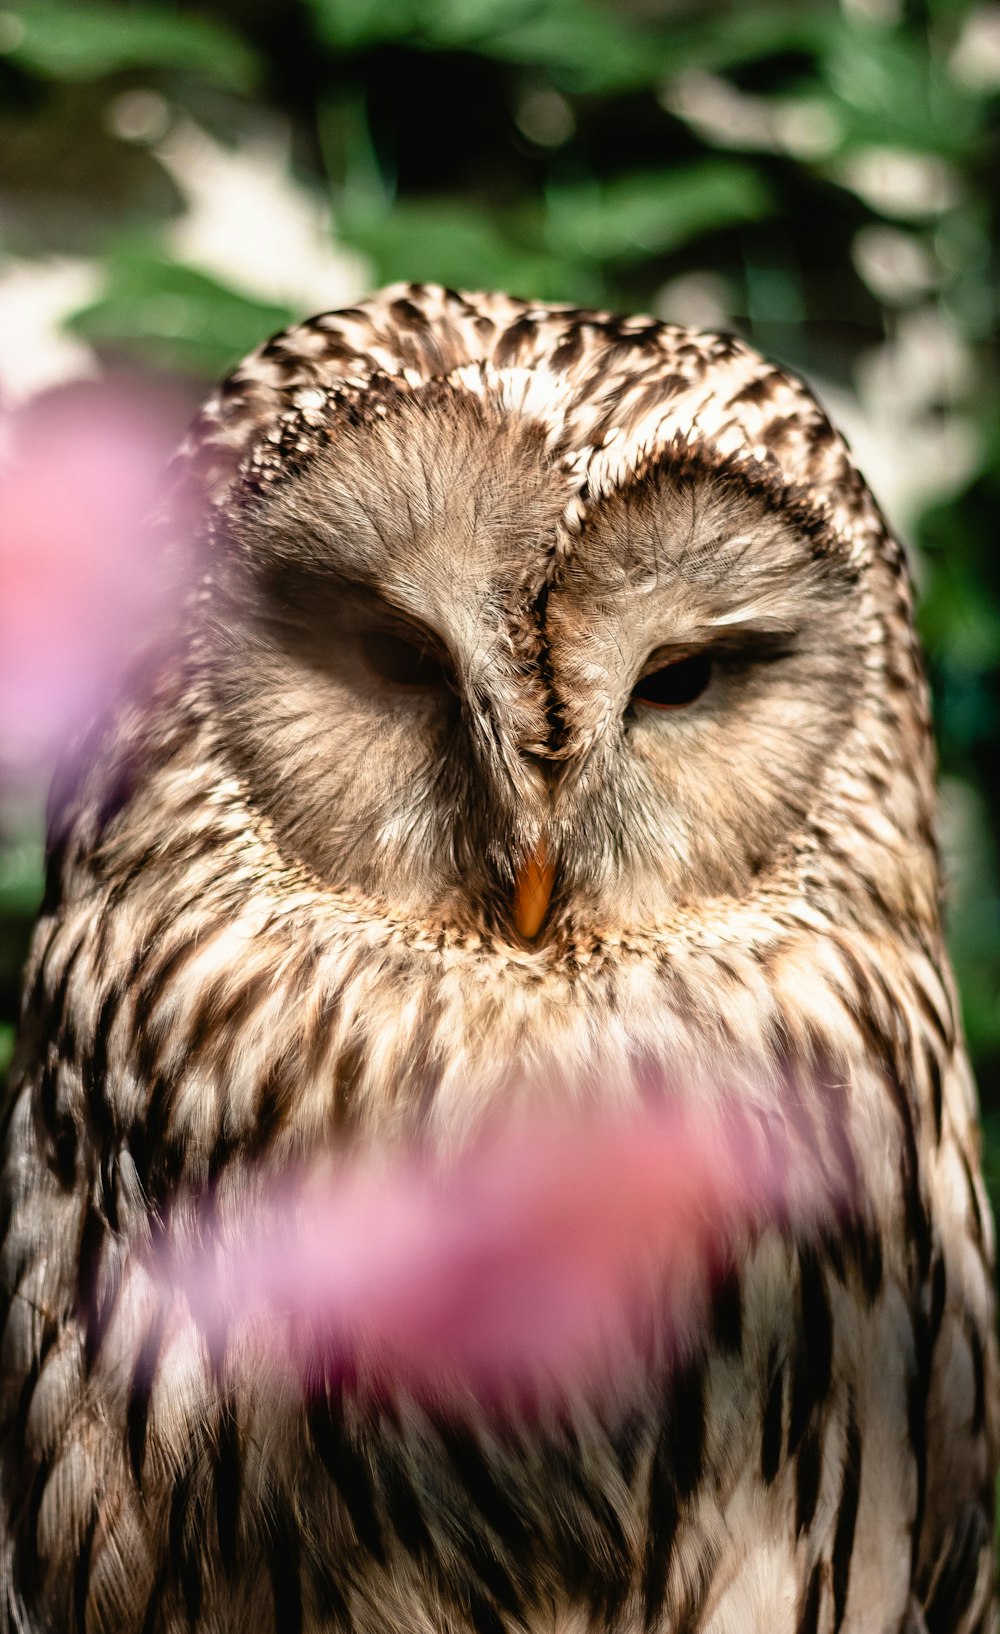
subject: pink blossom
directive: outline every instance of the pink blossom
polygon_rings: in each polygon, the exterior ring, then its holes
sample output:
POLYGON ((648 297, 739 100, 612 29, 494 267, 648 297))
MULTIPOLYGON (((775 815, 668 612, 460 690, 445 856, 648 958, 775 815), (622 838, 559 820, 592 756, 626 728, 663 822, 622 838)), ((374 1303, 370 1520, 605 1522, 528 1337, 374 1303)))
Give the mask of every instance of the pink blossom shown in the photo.
POLYGON ((155 548, 148 521, 162 494, 165 467, 187 409, 146 388, 87 383, 48 394, 25 407, 5 425, 4 471, 0 479, 0 771, 23 773, 48 762, 111 696, 126 663, 162 613, 166 582, 160 552, 155 548))
MULTIPOLYGON (((783 1142, 748 1120, 660 1105, 624 1120, 591 1117, 525 1123, 481 1141, 443 1168, 411 1154, 390 1159, 331 1163, 285 1180, 236 1215, 203 1222, 197 1252, 174 1247, 155 1269, 170 1290, 181 1292, 215 1354, 246 1340, 298 1368, 306 1380, 332 1377, 377 1390, 396 1387, 440 1401, 470 1391, 482 1400, 545 1396, 611 1378, 652 1343, 659 1351, 684 1342, 692 1326, 704 1318, 712 1280, 755 1231, 787 1217, 791 1201, 783 1142)), ((801 1218, 831 1207, 830 1194, 800 1188, 794 1205, 801 1218)))

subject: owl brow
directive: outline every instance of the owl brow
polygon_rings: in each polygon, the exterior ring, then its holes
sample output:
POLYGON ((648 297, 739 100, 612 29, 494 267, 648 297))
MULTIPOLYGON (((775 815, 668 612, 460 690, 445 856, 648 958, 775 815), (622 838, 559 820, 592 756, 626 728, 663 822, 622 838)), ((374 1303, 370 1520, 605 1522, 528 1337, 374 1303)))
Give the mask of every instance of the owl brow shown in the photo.
POLYGON ((774 615, 769 615, 744 608, 711 616, 706 623, 710 632, 732 632, 735 637, 748 636, 761 639, 788 639, 798 634, 800 627, 798 621, 774 615))
POLYGON ((737 623, 729 621, 710 621, 686 631, 682 639, 663 643, 654 648, 646 662, 646 671, 658 665, 674 663, 685 657, 704 652, 721 657, 741 658, 763 663, 786 657, 799 650, 801 631, 798 626, 786 621, 750 618, 737 623))
POLYGON ((272 557, 266 564, 261 580, 270 615, 291 620, 296 625, 306 624, 327 614, 351 619, 352 629, 355 616, 359 615, 388 632, 395 633, 427 650, 447 656, 447 645, 444 638, 408 607, 395 602, 385 590, 349 573, 338 564, 272 557))
POLYGON ((709 640, 717 651, 744 652, 762 657, 784 655, 798 648, 809 622, 800 619, 747 607, 712 617, 707 622, 709 640))
POLYGON ((797 627, 764 621, 748 620, 740 625, 727 625, 720 631, 715 629, 708 643, 711 650, 721 656, 741 657, 763 663, 787 657, 799 650, 801 632, 797 627))

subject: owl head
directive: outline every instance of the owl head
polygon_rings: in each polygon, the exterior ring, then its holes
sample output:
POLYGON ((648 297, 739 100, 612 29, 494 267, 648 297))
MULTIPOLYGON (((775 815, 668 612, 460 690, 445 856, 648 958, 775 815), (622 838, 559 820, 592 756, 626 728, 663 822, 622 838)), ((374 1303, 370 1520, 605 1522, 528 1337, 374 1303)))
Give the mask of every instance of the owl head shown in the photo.
POLYGON ((562 948, 704 915, 707 903, 927 919, 936 913, 926 706, 901 556, 841 441, 806 388, 733 337, 426 286, 402 286, 280 334, 242 365, 204 409, 187 450, 189 470, 204 499, 210 571, 194 606, 202 712, 279 853, 325 891, 405 920, 522 946, 562 948))

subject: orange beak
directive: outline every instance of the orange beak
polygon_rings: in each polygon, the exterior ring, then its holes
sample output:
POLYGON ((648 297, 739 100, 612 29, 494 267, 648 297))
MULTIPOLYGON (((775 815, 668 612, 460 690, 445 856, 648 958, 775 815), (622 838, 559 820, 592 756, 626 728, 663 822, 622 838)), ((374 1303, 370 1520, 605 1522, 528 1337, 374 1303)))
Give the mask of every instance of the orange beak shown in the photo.
POLYGON ((515 877, 512 914, 515 927, 522 938, 528 941, 534 940, 545 918, 551 898, 555 876, 555 867, 544 841, 539 841, 534 852, 522 863, 515 877))

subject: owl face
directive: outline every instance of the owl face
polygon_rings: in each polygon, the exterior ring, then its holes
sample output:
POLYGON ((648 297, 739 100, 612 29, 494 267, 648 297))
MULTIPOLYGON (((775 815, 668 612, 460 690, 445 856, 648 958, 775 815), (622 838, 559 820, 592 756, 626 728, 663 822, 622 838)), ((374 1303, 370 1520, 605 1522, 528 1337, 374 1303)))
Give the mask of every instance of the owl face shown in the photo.
POLYGON ((380 912, 540 945, 654 925, 709 898, 740 897, 789 870, 807 844, 818 783, 857 722, 869 637, 857 615, 857 572, 838 537, 759 466, 749 469, 697 440, 672 441, 591 497, 556 436, 530 409, 512 410, 502 389, 435 381, 325 416, 320 447, 262 492, 246 492, 226 508, 208 611, 207 674, 221 739, 283 853, 331 890, 368 901, 380 912))

